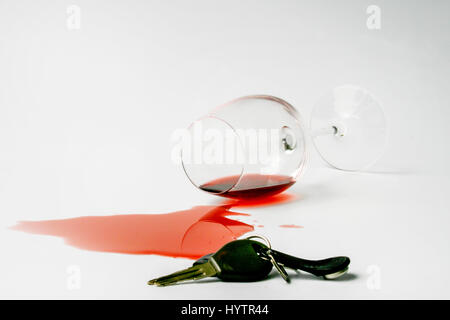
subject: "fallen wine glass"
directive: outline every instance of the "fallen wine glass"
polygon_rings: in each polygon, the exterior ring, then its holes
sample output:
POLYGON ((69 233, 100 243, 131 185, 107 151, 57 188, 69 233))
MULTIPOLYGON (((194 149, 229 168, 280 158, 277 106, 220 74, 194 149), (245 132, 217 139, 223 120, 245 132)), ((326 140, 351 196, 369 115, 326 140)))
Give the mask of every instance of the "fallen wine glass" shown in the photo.
MULTIPOLYGON (((231 198, 250 199, 270 196, 284 191, 294 184, 304 170, 307 158, 307 141, 302 118, 296 109, 283 99, 266 95, 255 95, 238 98, 218 107, 205 116, 193 122, 182 134, 181 158, 182 166, 189 180, 199 189, 217 195, 231 198)), ((327 163, 340 170, 357 171, 366 169, 376 161, 385 149, 387 137, 386 122, 381 106, 372 95, 365 89, 353 86, 340 86, 323 96, 314 107, 310 121, 311 137, 316 150, 327 163)))

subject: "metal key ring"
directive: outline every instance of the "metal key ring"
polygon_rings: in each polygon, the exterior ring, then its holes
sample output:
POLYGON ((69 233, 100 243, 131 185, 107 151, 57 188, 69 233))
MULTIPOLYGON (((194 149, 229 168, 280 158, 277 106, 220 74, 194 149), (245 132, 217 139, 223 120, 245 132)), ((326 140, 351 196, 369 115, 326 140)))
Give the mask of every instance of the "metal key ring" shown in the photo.
POLYGON ((265 243, 266 241, 266 243, 270 251, 271 249, 271 244, 270 242, 266 237, 258 235, 252 235, 254 236, 250 236, 245 239, 248 240, 253 239, 255 238, 263 240, 265 243))
POLYGON ((284 268, 284 266, 279 264, 275 259, 275 258, 271 249, 271 245, 269 240, 265 237, 263 236, 255 235, 253 236, 248 237, 245 239, 249 240, 253 238, 257 238, 262 240, 266 242, 268 249, 266 253, 267 257, 262 257, 263 259, 268 260, 272 263, 272 264, 277 270, 285 281, 289 284, 290 280, 289 276, 284 268))

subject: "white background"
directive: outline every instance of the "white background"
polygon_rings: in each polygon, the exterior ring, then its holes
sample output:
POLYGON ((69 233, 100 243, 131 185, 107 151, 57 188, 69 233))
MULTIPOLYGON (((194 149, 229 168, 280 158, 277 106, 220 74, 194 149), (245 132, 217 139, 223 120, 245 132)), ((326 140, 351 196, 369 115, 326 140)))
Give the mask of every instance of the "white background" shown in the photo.
POLYGON ((269 299, 346 298, 450 298, 449 207, 449 128, 450 6, 448 1, 124 1, 32 1, 0 0, 0 298, 10 298, 269 299), (340 281, 325 281, 304 275, 294 275, 290 286, 277 276, 252 284, 224 283, 213 280, 164 288, 146 286, 147 279, 189 266, 193 261, 159 256, 114 254, 84 251, 65 245, 62 239, 8 230, 18 221, 134 213, 162 213, 220 202, 216 197, 195 190, 179 166, 172 164, 170 135, 217 105, 247 94, 274 94, 292 103, 307 120, 315 101, 326 91, 347 82, 367 88, 381 101, 390 125, 389 146, 380 161, 366 173, 341 172, 327 167, 311 147, 307 172, 289 191, 300 196, 297 201, 273 207, 235 209, 252 215, 240 219, 251 224, 255 219, 265 226, 254 231, 269 237, 277 249, 310 259, 345 254, 352 258, 351 273, 340 281), (381 30, 368 30, 366 8, 373 3, 381 8, 381 30), (71 30, 67 26, 67 6, 76 4, 81 10, 81 29, 71 30), (71 265, 80 270, 80 286, 73 291, 67 284, 71 265), (302 225, 304 229, 281 229, 281 223, 302 225))

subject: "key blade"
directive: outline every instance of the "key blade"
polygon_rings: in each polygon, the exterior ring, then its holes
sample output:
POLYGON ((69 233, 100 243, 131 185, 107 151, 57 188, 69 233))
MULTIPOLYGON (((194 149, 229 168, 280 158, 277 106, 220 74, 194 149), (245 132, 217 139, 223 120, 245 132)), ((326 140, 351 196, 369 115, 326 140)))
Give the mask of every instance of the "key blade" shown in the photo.
POLYGON ((169 276, 164 277, 156 279, 153 283, 154 285, 159 286, 166 286, 176 284, 183 281, 193 280, 197 280, 208 276, 205 273, 200 270, 193 270, 190 272, 169 276))
POLYGON ((185 275, 189 274, 193 272, 199 268, 195 268, 191 267, 191 268, 186 269, 164 276, 150 280, 148 283, 150 285, 156 284, 158 282, 162 282, 174 277, 185 275))
POLYGON ((175 284, 183 281, 196 280, 208 277, 213 276, 218 273, 213 264, 208 262, 203 264, 194 266, 165 276, 148 281, 149 286, 150 285, 165 286, 175 284))

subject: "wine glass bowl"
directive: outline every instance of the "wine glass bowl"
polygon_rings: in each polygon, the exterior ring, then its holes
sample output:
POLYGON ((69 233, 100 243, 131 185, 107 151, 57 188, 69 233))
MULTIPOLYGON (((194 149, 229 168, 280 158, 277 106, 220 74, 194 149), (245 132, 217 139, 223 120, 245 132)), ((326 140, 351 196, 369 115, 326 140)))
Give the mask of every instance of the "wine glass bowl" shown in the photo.
POLYGON ((188 137, 182 147, 182 160, 183 168, 191 182, 198 188, 209 193, 232 198, 252 198, 265 197, 279 193, 293 185, 304 167, 306 156, 304 131, 297 112, 290 104, 283 100, 272 96, 262 95, 255 95, 238 98, 218 107, 205 116, 192 123, 188 129, 188 137))

